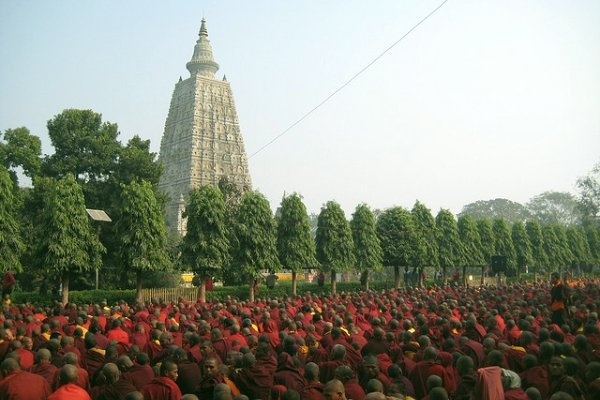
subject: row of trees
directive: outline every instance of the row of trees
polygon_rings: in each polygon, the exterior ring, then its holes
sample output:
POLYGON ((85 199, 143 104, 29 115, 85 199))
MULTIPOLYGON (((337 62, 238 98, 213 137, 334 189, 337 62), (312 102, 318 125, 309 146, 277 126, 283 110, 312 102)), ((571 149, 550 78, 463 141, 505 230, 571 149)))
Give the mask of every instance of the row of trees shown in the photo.
POLYGON ((589 217, 580 225, 540 224, 534 219, 509 223, 503 218, 475 218, 464 211, 457 219, 447 210, 442 210, 434 217, 426 206, 417 202, 411 211, 397 206, 374 214, 366 204, 358 205, 349 222, 338 203, 331 201, 325 204, 318 216, 314 233, 301 197, 296 194, 285 197, 274 217, 267 200, 260 193, 250 192, 242 195, 224 180, 218 187, 201 187, 191 192, 187 206, 188 234, 182 239, 168 236, 163 217, 165 199, 156 189, 162 169, 149 149, 149 143, 136 136, 125 145, 119 143, 117 125, 102 122, 100 115, 89 110, 66 110, 48 122, 48 132, 56 153, 41 157, 40 141, 25 128, 4 131, 0 149, 0 269, 20 271, 22 287, 44 289, 58 281, 62 283, 63 301, 67 301, 70 283, 74 281, 78 287, 90 287, 89 277, 98 269, 102 270, 103 287, 133 287, 132 272, 139 295, 143 279, 155 275, 152 271, 193 270, 200 279, 202 297, 206 277, 241 278, 251 285, 266 270, 291 269, 295 292, 296 274, 307 268, 320 269, 331 274, 333 292, 336 272, 361 271, 363 283, 368 285, 370 273, 386 266, 394 267, 396 287, 400 282, 400 268, 412 268, 418 272, 429 266, 446 272, 451 267, 487 265, 491 255, 505 255, 509 268, 518 273, 527 265, 541 271, 577 266, 583 268, 599 264, 599 233, 593 207, 598 204, 599 167, 586 179, 589 217), (85 208, 106 209, 115 223, 92 226, 85 208), (18 171, 32 179, 33 190, 18 187, 18 171))

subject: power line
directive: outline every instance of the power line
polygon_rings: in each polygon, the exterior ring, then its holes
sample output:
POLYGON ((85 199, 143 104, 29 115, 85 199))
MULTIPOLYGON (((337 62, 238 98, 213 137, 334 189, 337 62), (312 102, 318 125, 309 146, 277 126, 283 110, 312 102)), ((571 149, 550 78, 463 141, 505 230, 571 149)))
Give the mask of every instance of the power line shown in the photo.
POLYGON ((393 48, 405 38, 413 31, 435 13, 449 1, 445 0, 410 29, 401 37, 377 56, 369 63, 323 100, 283 131, 248 157, 250 159, 272 144, 287 133, 293 128, 322 106, 368 69, 393 48))

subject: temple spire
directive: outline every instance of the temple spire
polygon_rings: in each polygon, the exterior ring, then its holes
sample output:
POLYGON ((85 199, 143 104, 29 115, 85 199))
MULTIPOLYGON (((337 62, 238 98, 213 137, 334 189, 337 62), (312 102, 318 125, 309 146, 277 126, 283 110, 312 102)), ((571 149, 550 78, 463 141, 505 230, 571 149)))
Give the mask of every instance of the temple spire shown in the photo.
POLYGON ((194 48, 194 52, 192 58, 186 65, 187 69, 189 70, 191 75, 198 75, 212 79, 214 79, 216 73, 220 66, 214 61, 213 56, 212 47, 211 47, 206 26, 206 20, 203 18, 201 22, 201 26, 198 39, 194 48))

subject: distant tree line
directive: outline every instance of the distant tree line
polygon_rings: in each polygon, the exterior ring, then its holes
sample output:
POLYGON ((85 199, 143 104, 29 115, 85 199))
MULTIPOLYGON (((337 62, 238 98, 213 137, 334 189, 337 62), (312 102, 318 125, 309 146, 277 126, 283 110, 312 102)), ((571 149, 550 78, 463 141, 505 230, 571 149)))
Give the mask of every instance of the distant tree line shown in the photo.
POLYGON ((102 121, 101 115, 90 110, 69 109, 53 117, 47 124, 49 136, 55 152, 50 156, 42 156, 40 139, 24 128, 7 129, 0 138, 0 269, 17 271, 20 288, 42 292, 62 289, 63 302, 68 302, 69 288, 90 289, 94 287, 95 272, 99 270, 102 289, 137 287, 138 298, 142 287, 159 285, 176 276, 172 271, 194 271, 200 295, 204 299, 206 280, 216 278, 232 284, 248 284, 253 299, 255 284, 265 271, 291 270, 294 294, 298 274, 310 269, 329 274, 334 292, 338 273, 359 272, 364 287, 368 288, 371 273, 390 266, 394 271, 394 286, 400 286, 402 273, 409 270, 421 276, 424 268, 433 268, 447 277, 450 269, 489 266, 492 255, 504 256, 509 273, 519 275, 527 267, 541 273, 559 270, 590 271, 600 264, 600 162, 589 174, 578 181, 579 197, 557 192, 547 192, 535 197, 525 207, 504 199, 477 202, 466 206, 457 217, 443 208, 434 216, 425 205, 417 201, 411 210, 400 207, 372 211, 366 204, 359 204, 349 220, 338 203, 329 200, 316 216, 309 216, 300 195, 295 193, 284 197, 274 216, 266 197, 257 192, 242 193, 224 178, 217 187, 203 186, 191 191, 186 209, 187 233, 183 238, 168 234, 164 219, 165 197, 156 190, 162 170, 148 142, 136 136, 125 145, 118 141, 118 125, 102 121), (85 209, 104 209, 112 219, 111 223, 91 221, 85 209), (32 179, 33 188, 19 187, 18 177, 22 174, 32 179))

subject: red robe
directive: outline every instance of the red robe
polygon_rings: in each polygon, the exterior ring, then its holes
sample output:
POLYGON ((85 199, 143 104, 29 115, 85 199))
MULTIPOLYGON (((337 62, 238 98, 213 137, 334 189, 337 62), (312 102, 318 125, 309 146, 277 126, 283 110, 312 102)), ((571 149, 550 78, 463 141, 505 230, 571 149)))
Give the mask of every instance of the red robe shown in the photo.
POLYGON ((251 399, 259 398, 262 399, 269 399, 270 397, 271 389, 273 385, 273 374, 267 371, 258 364, 257 364, 252 367, 242 369, 233 376, 233 380, 237 387, 239 388, 240 392, 246 395, 251 399))
POLYGON ((179 373, 176 382, 182 393, 183 394, 192 394, 196 393, 197 388, 200 381, 202 377, 202 373, 200 368, 197 363, 189 361, 184 361, 178 364, 179 369, 179 373))
POLYGON ((182 394, 179 388, 173 380, 167 377, 156 377, 148 384, 144 386, 141 390, 145 400, 181 400, 182 394))
POLYGON ((136 387, 138 391, 143 387, 151 382, 154 378, 154 373, 152 368, 148 365, 141 365, 135 364, 130 369, 122 374, 123 378, 130 382, 136 387))
POLYGON ((20 365, 22 370, 29 370, 34 364, 34 355, 30 350, 23 348, 19 348, 14 351, 19 354, 20 358, 20 365))
MULTIPOLYGON (((310 382, 305 386, 303 390, 300 394, 301 395, 301 399, 306 400, 325 400, 323 393, 324 384, 320 382, 310 382)), ((346 397, 349 398, 348 394, 346 391, 346 397)))
POLYGON ((41 376, 24 371, 16 371, 3 378, 0 382, 0 399, 7 400, 19 400, 23 399, 32 400, 46 400, 51 393, 51 389, 49 383, 41 376))
POLYGON ((53 393, 48 397, 48 400, 91 400, 91 398, 87 391, 83 389, 76 384, 69 383, 60 387, 53 393))
POLYGON ((130 393, 138 390, 129 382, 122 378, 116 382, 112 384, 102 386, 101 390, 97 391, 95 397, 94 395, 94 400, 107 400, 124 399, 130 393))
POLYGON ((45 363, 40 363, 36 364, 31 368, 30 372, 38 375, 43 377, 51 386, 54 382, 54 378, 56 373, 59 369, 54 365, 48 362, 43 362, 45 363))
POLYGON ((293 359, 288 353, 281 353, 277 370, 274 375, 274 385, 283 385, 288 389, 292 389, 300 393, 301 393, 306 385, 306 381, 303 375, 299 369, 294 363, 293 359))
POLYGON ((426 386, 426 382, 427 378, 431 375, 437 375, 443 378, 445 373, 443 366, 432 361, 427 360, 418 362, 410 373, 409 378, 413 384, 417 398, 423 398, 427 393, 426 386))
POLYGON ((344 385, 346 397, 348 399, 356 400, 363 399, 366 395, 363 389, 360 385, 356 379, 349 379, 344 385))

